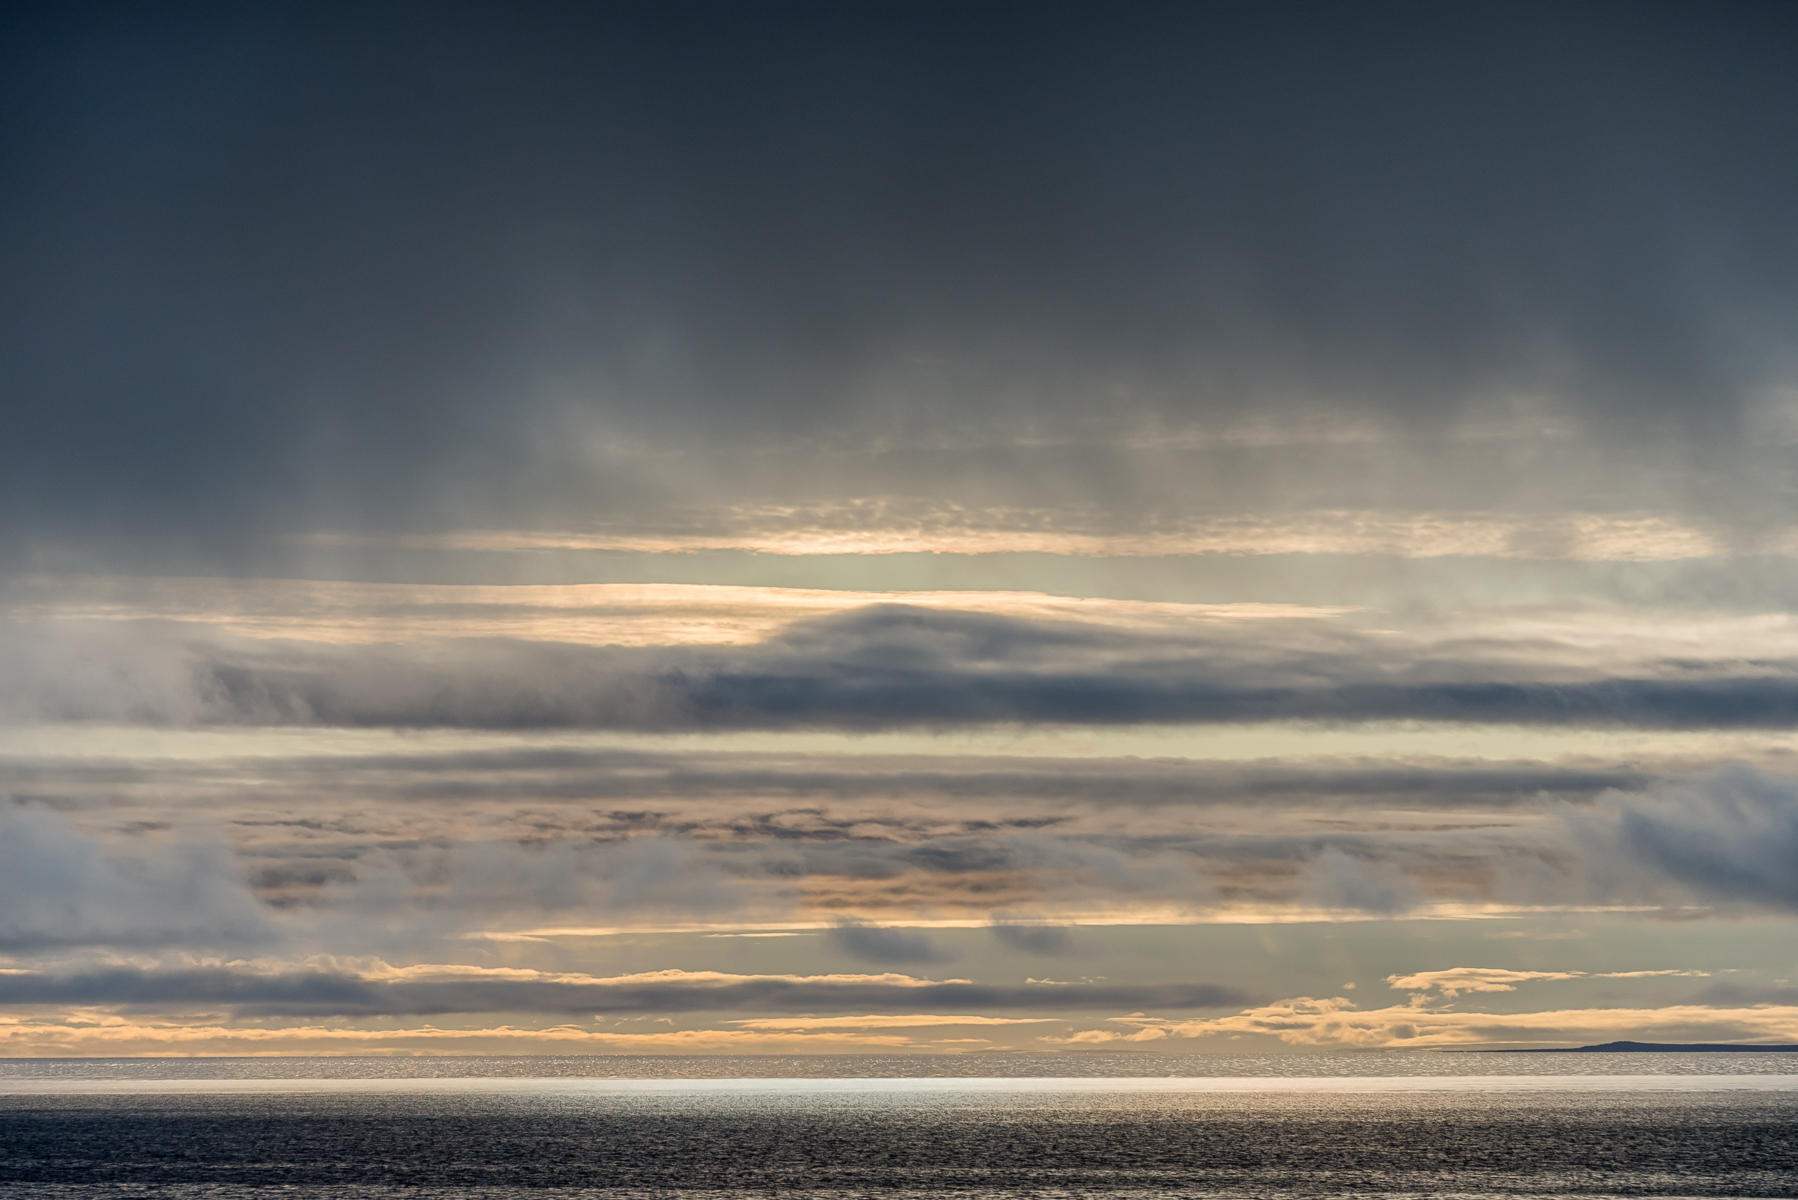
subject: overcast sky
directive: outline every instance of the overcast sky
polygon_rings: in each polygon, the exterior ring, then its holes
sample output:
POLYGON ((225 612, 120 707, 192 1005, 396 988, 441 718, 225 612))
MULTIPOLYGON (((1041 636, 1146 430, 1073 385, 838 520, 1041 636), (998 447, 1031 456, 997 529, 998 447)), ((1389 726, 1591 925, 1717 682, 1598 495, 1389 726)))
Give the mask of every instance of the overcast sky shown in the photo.
POLYGON ((214 5, 10 4, 0 36, 0 1052, 16 1054, 1070 1049, 1250 1050, 1798 1038, 1798 523, 1791 519, 1798 434, 1798 13, 1783 5, 514 4, 214 5))

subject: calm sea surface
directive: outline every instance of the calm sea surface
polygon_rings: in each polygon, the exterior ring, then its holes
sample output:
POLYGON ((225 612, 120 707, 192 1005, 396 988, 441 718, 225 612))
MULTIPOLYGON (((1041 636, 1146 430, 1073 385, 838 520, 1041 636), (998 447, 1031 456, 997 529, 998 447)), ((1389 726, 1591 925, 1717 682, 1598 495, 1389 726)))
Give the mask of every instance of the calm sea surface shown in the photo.
POLYGON ((0 1060, 0 1197, 441 1197, 446 1198, 785 1195, 824 1197, 1323 1196, 1798 1196, 1798 1055, 1372 1055, 1259 1057, 1126 1055, 837 1058, 672 1058, 0 1060))

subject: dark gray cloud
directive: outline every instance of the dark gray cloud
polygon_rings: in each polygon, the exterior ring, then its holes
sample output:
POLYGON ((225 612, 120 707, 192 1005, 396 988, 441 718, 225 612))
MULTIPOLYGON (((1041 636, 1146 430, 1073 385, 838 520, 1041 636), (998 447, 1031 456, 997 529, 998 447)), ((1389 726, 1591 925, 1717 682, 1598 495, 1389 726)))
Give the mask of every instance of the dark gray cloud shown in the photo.
POLYGON ((146 721, 151 723, 660 730, 827 728, 848 730, 1002 723, 1091 724, 1408 720, 1665 728, 1784 728, 1798 721, 1798 667, 1780 657, 1713 664, 1678 658, 1594 666, 1579 648, 1553 641, 1444 637, 1400 641, 1346 627, 1212 628, 1177 635, 894 605, 877 605, 794 624, 763 643, 741 648, 599 648, 497 640, 354 648, 213 638, 148 624, 23 626, 0 640, 0 663, 17 683, 0 711, 29 719, 146 721))
POLYGON ((1009 948, 1036 955, 1063 955, 1073 951, 1075 943, 1069 928, 1044 922, 1017 918, 1003 914, 996 914, 988 927, 997 940, 1009 948))
MULTIPOLYGON (((641 447, 696 451, 782 442, 954 443, 954 429, 1040 440, 1314 408, 1424 426, 1457 419, 1506 394, 1529 393, 1582 426, 1622 432, 1636 466, 1664 462, 1656 437, 1702 435, 1714 464, 1748 396, 1791 366, 1783 335, 1798 287, 1797 181, 1784 169, 1798 120, 1788 61, 1794 16, 1783 6, 1481 8, 1084 6, 536 5, 499 13, 480 5, 9 6, 0 35, 6 174, 0 218, 8 435, 0 444, 0 511, 14 548, 60 535, 224 544, 258 530, 512 522, 651 508, 690 495, 706 472, 679 479, 641 447)), ((1105 455, 1056 462, 998 447, 952 481, 967 497, 1037 477, 1109 504, 1153 486, 1105 455)), ((1741 490, 1721 472, 1679 501, 1722 513, 1741 490)), ((740 465, 729 492, 790 495, 796 476, 771 481, 740 465)))
POLYGON ((828 933, 827 940, 830 946, 854 959, 877 964, 921 964, 948 961, 954 957, 948 950, 934 942, 926 935, 917 931, 876 925, 853 919, 838 920, 828 933))
POLYGON ((1617 888, 1638 886, 1642 875, 1661 883, 1669 882, 1705 903, 1798 910, 1798 784, 1793 779, 1736 768, 1693 781, 1667 784, 1636 794, 1616 793, 1594 810, 1574 812, 1569 818, 1602 884, 1617 888))
POLYGON ((792 979, 772 975, 720 982, 645 982, 600 983, 482 978, 388 982, 328 971, 257 972, 224 968, 154 970, 122 967, 61 973, 22 972, 0 975, 0 1006, 85 1005, 151 1010, 225 1005, 241 1016, 361 1016, 520 1012, 609 1015, 653 1015, 696 1012, 873 1013, 936 1011, 1079 1011, 1187 1010, 1248 1004, 1247 994, 1234 988, 1202 983, 1131 985, 1076 984, 998 985, 967 982, 899 983, 792 979))

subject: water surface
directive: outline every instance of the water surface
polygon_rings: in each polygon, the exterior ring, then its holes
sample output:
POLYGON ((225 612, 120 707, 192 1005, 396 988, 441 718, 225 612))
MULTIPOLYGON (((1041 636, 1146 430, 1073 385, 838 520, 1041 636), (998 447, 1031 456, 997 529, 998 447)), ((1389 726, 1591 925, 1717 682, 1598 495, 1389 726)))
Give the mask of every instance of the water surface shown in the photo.
POLYGON ((1715 1196, 1798 1197, 1798 1067, 1731 1055, 1376 1055, 1344 1056, 986 1056, 982 1059, 679 1059, 684 1078, 646 1058, 465 1060, 43 1060, 0 1063, 0 1196, 322 1197, 326 1200, 776 1196, 898 1197, 1715 1196), (1110 1060, 1128 1060, 1134 1075, 1099 1075, 1110 1060))

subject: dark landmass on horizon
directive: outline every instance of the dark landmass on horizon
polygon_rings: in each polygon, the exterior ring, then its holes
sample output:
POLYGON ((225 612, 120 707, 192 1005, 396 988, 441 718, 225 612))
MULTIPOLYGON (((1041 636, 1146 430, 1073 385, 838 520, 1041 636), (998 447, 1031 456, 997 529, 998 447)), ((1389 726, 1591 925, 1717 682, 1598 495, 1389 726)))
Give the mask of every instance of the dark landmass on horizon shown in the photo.
POLYGON ((1450 1052, 1461 1053, 1614 1053, 1637 1052, 1781 1052, 1798 1053, 1798 1044, 1667 1043, 1627 1041, 1614 1041, 1605 1043, 1571 1048, 1510 1048, 1479 1050, 1456 1050, 1450 1052))

